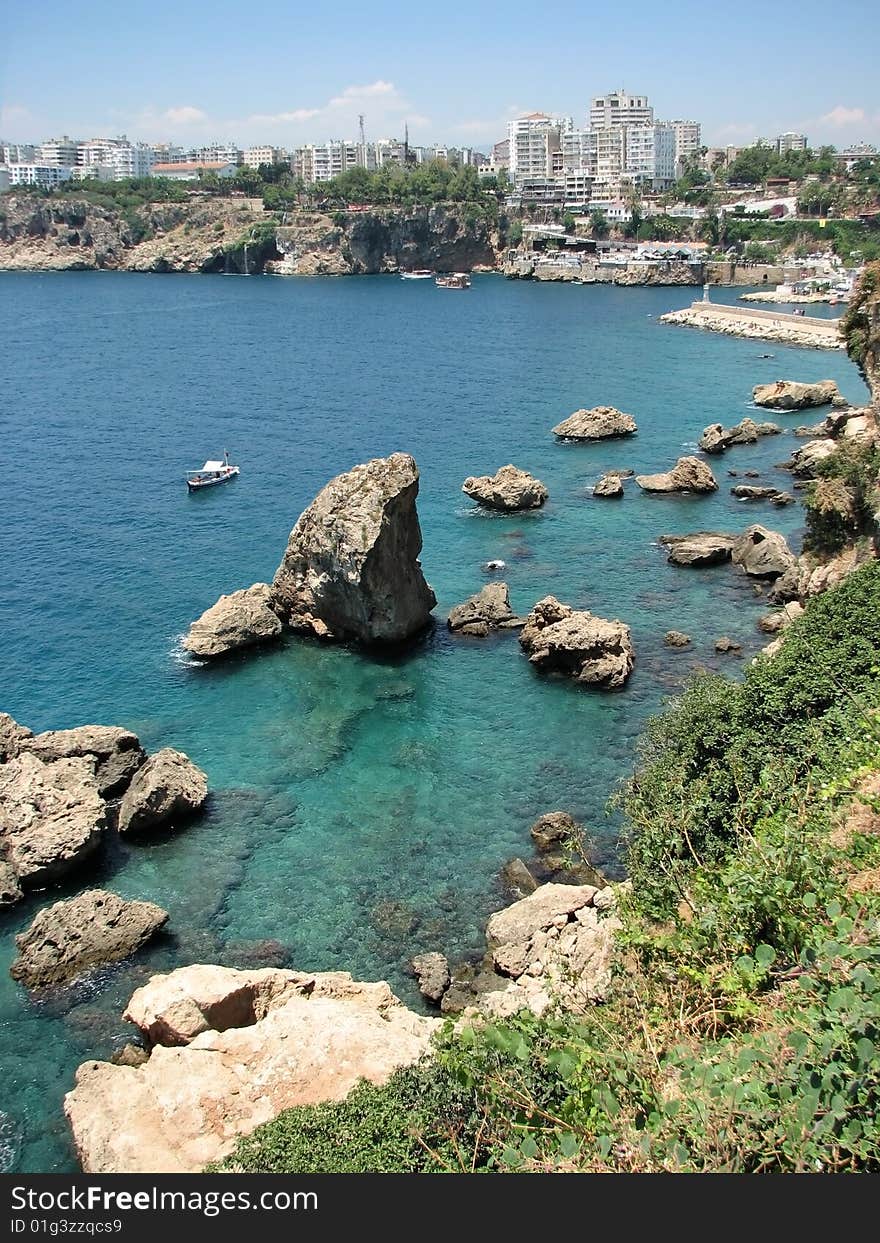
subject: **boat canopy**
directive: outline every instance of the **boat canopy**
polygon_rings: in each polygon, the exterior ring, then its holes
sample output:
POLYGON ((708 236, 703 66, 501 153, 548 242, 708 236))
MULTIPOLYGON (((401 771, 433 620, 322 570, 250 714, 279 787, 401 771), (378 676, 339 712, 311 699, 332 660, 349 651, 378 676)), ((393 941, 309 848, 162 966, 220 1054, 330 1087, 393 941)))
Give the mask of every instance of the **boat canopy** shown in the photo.
POLYGON ((203 472, 218 472, 226 469, 226 463, 223 461, 210 460, 205 462, 204 466, 199 469, 203 472))

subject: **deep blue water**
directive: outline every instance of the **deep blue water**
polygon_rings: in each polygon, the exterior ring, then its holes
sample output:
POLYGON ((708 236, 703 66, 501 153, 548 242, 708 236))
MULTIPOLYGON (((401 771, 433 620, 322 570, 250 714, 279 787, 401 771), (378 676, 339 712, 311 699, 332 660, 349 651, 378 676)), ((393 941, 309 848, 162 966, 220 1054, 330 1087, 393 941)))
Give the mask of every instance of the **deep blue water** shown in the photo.
POLYGON ((766 606, 730 567, 698 572, 670 568, 656 536, 702 528, 736 529, 761 519, 797 540, 801 512, 734 502, 726 469, 759 469, 765 481, 791 485, 774 467, 794 446, 788 434, 712 461, 722 489, 709 498, 649 497, 629 483, 623 502, 594 501, 588 491, 603 467, 665 470, 713 421, 738 422, 758 381, 834 377, 854 402, 866 391, 844 354, 793 349, 657 325, 657 315, 690 302, 695 291, 568 286, 478 277, 467 295, 396 279, 235 279, 89 274, 0 274, 0 337, 5 355, 0 444, 3 480, 0 707, 35 730, 93 722, 125 724, 150 747, 179 746, 207 770, 213 793, 210 814, 175 837, 118 847, 70 888, 99 880, 128 897, 148 897, 170 910, 170 935, 132 964, 88 979, 61 996, 35 1001, 8 978, 14 938, 49 894, 22 903, 0 926, 0 1070, 3 1082, 0 1166, 32 1171, 74 1167, 60 1104, 81 1059, 108 1054, 127 1038, 118 1014, 134 986, 152 971, 189 961, 246 961, 248 941, 277 940, 291 965, 387 978, 412 1001, 405 962, 417 948, 440 948, 455 959, 479 947, 486 913, 502 904, 497 871, 511 855, 529 855, 528 825, 543 810, 563 806, 582 818, 595 838, 597 861, 614 870, 616 826, 603 807, 617 780, 633 768, 635 740, 647 716, 695 664, 736 669, 712 649, 721 633, 757 649, 756 618, 766 606), (424 569, 438 596, 437 617, 484 583, 483 562, 501 557, 518 612, 548 593, 632 624, 638 664, 625 692, 599 695, 535 675, 511 634, 488 640, 451 640, 442 624, 408 655, 381 660, 301 641, 217 667, 192 667, 178 653, 180 634, 220 593, 272 577, 295 519, 327 479, 357 462, 398 449, 413 452, 420 466, 424 569), (552 499, 537 515, 498 517, 477 512, 459 490, 465 475, 491 472, 510 460, 546 482, 552 499), (608 403, 635 414, 641 430, 631 441, 585 446, 557 445, 549 429, 574 408, 608 403), (202 495, 188 496, 183 473, 227 449, 243 470, 236 483, 202 495), (387 927, 376 908, 387 900, 403 904, 412 932, 387 927), (693 648, 670 653, 661 638, 673 626, 693 634, 693 648))

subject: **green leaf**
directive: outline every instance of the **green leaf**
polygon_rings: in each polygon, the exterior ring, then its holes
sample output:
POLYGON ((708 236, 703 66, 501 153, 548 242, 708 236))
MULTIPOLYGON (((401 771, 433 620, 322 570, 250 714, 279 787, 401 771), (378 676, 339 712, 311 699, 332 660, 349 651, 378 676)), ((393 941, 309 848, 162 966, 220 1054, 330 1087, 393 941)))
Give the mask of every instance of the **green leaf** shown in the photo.
POLYGON ((860 1062, 867 1067, 874 1059, 876 1055, 876 1048, 873 1041, 864 1036, 856 1043, 856 1053, 860 1062))
POLYGON ((571 1159, 578 1153, 580 1145, 576 1136, 570 1132, 565 1132, 560 1136, 559 1143, 560 1152, 563 1158, 571 1159))
POLYGON ((812 910, 816 908, 817 904, 817 895, 813 892, 808 892, 803 895, 802 902, 803 906, 808 910, 812 910))
POLYGON ((597 1148, 602 1158, 607 1158, 612 1148, 612 1138, 609 1136, 604 1134, 597 1137, 597 1148))
POLYGON ((756 947, 754 955, 756 961, 762 969, 767 970, 775 960, 776 956, 776 951, 770 944, 762 943, 756 947))

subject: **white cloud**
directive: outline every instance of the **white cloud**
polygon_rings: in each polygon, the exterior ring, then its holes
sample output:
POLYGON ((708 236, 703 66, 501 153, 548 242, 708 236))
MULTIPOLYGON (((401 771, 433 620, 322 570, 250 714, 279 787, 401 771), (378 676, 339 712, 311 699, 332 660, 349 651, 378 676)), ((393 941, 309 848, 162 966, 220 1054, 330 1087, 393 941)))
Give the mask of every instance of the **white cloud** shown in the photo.
POLYGON ((865 111, 859 107, 852 108, 839 104, 830 111, 819 118, 819 124, 825 124, 840 127, 865 122, 867 118, 865 111))
POLYGON ((201 109, 188 105, 168 109, 162 114, 160 119, 172 126, 185 126, 204 123, 208 120, 207 114, 201 109))
POLYGON ((253 114, 246 119, 245 124, 250 125, 260 125, 271 126, 302 123, 321 114, 321 109, 312 109, 303 108, 275 114, 253 114))
POLYGON ((345 88, 340 95, 333 97, 329 102, 328 107, 337 108, 345 107, 364 100, 380 98, 396 102, 403 103, 397 89, 393 83, 382 80, 378 80, 370 84, 364 85, 352 85, 345 88))

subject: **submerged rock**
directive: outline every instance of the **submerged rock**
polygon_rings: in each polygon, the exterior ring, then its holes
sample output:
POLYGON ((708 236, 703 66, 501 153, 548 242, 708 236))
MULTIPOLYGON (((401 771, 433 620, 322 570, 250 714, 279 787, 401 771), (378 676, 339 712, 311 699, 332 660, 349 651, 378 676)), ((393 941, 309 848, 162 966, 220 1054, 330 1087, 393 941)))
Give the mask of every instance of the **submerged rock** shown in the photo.
POLYGON ((652 475, 636 475, 636 482, 639 487, 648 492, 709 492, 717 490, 718 485, 712 472, 707 464, 692 456, 682 456, 671 471, 652 475))
POLYGON ((636 421, 632 416, 609 406, 598 406, 594 408, 578 410, 553 428, 553 434, 561 439, 587 441, 623 437, 633 435, 638 430, 636 421))
POLYGON ((531 662, 544 671, 561 672, 581 683, 612 689, 623 686, 633 669, 634 655, 630 628, 619 620, 606 620, 586 611, 576 611, 549 595, 537 603, 528 616, 519 640, 531 662))
POLYGON ((670 563, 681 566, 698 568, 720 564, 729 560, 736 536, 720 532, 697 532, 683 536, 671 535, 661 536, 659 542, 669 549, 668 559, 670 563))
POLYGON ((613 499, 622 498, 624 494, 624 490, 622 480, 618 474, 612 473, 607 473, 602 476, 593 489, 593 496, 601 498, 609 498, 613 499))
POLYGON ((737 643, 725 635, 715 641, 714 647, 716 652, 724 654, 737 653, 742 651, 741 645, 737 643))
POLYGON ((202 807, 207 797, 208 790, 206 774, 183 753, 170 748, 163 748, 149 759, 136 775, 124 797, 119 811, 118 828, 121 833, 136 832, 189 818, 202 807))
POLYGON ((494 476, 470 477, 465 480, 462 489, 465 494, 485 507, 507 512, 540 508, 550 496, 544 484, 527 472, 509 464, 500 468, 494 476))
POLYGON ((194 966, 155 977, 132 997, 126 1015, 147 1034, 157 1029, 173 1035, 174 1048, 157 1044, 146 1063, 136 1068, 89 1060, 78 1068, 75 1087, 65 1098, 64 1107, 83 1169, 88 1173, 195 1173, 227 1155, 240 1138, 289 1107, 344 1098, 360 1079, 383 1084, 395 1070, 420 1060, 440 1020, 418 1016, 401 1005, 385 982, 364 985, 345 973, 241 972, 216 967, 194 966))
POLYGON ((739 424, 725 429, 722 424, 716 423, 705 428, 698 446, 705 452, 711 454, 720 453, 732 445, 756 443, 759 437, 778 434, 783 430, 774 423, 758 423, 746 416, 739 424))
POLYGON ((280 636, 282 629, 281 621, 271 607, 272 589, 266 583, 257 583, 248 588, 224 595, 193 623, 182 645, 184 649, 199 657, 214 658, 242 648, 269 641, 280 636))
POLYGON ((41 888, 59 879, 77 866, 97 848, 105 824, 106 806, 98 788, 92 757, 78 757, 46 762, 27 751, 0 766, 0 854, 8 868, 4 886, 9 902, 20 889, 41 888))
POLYGON ((145 761, 146 756, 137 736, 124 728, 95 725, 86 725, 76 728, 43 732, 35 736, 26 743, 27 750, 48 762, 63 758, 84 757, 93 759, 95 777, 100 794, 105 797, 117 796, 127 788, 132 778, 145 761))
POLYGON ((508 891, 519 897, 525 896, 533 892, 538 886, 538 882, 522 859, 515 858, 508 861, 504 866, 501 872, 501 880, 508 891))
POLYGON ((501 582, 494 582, 486 585, 480 591, 452 609, 447 620, 449 630, 466 635, 485 636, 491 630, 514 619, 514 614, 510 606, 508 584, 501 582))
POLYGON ((430 1000, 438 1004, 449 987, 451 978, 448 961, 444 955, 438 952, 429 952, 412 957, 411 966, 417 979, 420 992, 430 1000))
POLYGON ((9 973, 31 990, 64 982, 99 964, 118 961, 129 956, 155 934, 167 921, 168 913, 150 902, 125 901, 112 893, 96 889, 86 891, 69 900, 59 902, 40 911, 27 929, 15 938, 19 954, 9 973))
POLYGON ((690 645, 691 641, 690 636, 682 632, 675 630, 669 630, 664 637, 664 645, 675 648, 683 648, 690 645))
POLYGON ((786 410, 801 409, 829 404, 840 406, 849 404, 840 392, 836 382, 830 379, 812 383, 804 383, 786 380, 780 380, 773 383, 758 385, 753 389, 753 402, 759 406, 786 410))
POLYGON ((357 466, 329 482, 298 520, 290 536, 285 554, 273 582, 273 607, 288 626, 326 638, 351 638, 366 642, 397 642, 411 637, 426 627, 437 598, 426 582, 418 558, 423 545, 416 507, 420 473, 413 458, 403 452, 357 466))
POLYGON ((733 547, 732 558, 734 564, 741 566, 745 573, 754 577, 777 578, 784 574, 796 564, 796 559, 782 535, 757 524, 750 527, 738 538, 733 547))

